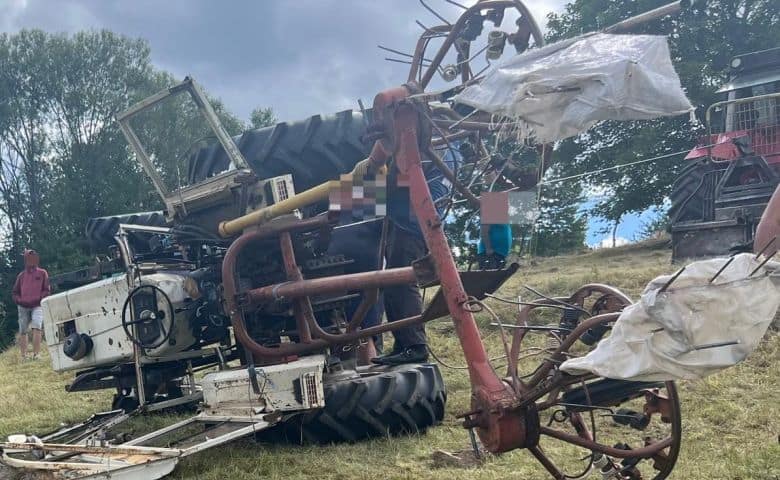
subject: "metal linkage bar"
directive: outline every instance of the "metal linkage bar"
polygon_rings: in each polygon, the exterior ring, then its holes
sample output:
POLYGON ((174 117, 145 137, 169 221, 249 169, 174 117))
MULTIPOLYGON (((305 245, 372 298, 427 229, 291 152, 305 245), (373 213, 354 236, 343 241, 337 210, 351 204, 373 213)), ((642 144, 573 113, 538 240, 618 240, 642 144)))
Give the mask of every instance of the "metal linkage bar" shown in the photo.
POLYGON ((604 29, 605 33, 625 33, 636 27, 661 18, 665 16, 675 14, 694 3, 690 0, 681 0, 673 2, 624 20, 604 29))
POLYGON ((145 478, 151 480, 161 478, 170 473, 176 466, 180 459, 252 434, 278 423, 278 415, 271 421, 267 415, 259 415, 253 418, 239 417, 214 417, 201 414, 157 430, 122 444, 105 446, 55 443, 16 443, 10 442, 0 443, 1 463, 17 468, 33 471, 57 472, 53 478, 145 478), (191 445, 183 448, 162 448, 143 445, 168 435, 177 433, 194 424, 216 422, 227 430, 212 437, 208 435, 191 445), (55 453, 39 461, 27 460, 14 456, 20 452, 30 452, 55 453))
POLYGON ((284 283, 265 286, 257 289, 250 290, 245 293, 245 306, 252 306, 276 300, 292 300, 310 296, 338 293, 344 291, 353 291, 370 288, 377 288, 416 283, 416 277, 413 267, 401 267, 382 270, 304 280, 290 281, 284 283))

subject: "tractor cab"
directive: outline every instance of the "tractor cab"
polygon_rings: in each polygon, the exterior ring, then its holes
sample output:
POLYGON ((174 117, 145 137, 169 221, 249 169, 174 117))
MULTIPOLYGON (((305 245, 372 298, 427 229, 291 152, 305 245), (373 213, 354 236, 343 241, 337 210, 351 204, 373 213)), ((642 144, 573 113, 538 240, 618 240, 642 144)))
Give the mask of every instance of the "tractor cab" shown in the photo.
POLYGON ((670 212, 674 260, 727 254, 731 250, 751 243, 760 217, 780 178, 780 47, 737 56, 731 59, 731 79, 717 92, 723 95, 723 100, 711 105, 706 112, 706 134, 699 139, 699 143, 686 157, 688 164, 673 186, 670 212))

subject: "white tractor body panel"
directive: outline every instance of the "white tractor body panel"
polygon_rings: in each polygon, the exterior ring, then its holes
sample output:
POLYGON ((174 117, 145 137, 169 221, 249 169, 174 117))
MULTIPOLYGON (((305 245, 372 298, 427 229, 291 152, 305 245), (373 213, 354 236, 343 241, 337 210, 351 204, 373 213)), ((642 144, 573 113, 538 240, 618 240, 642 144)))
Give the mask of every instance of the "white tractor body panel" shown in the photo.
MULTIPOLYGON (((122 274, 47 297, 42 302, 45 338, 55 372, 115 365, 131 361, 133 357, 133 345, 122 328, 122 310, 129 292, 126 275, 122 274), (75 332, 88 335, 94 345, 87 355, 78 360, 73 360, 62 351, 67 336, 75 332)), ((170 299, 175 309, 181 309, 200 296, 196 282, 185 274, 164 272, 142 275, 142 284, 154 285, 163 290, 170 299)), ((190 323, 192 310, 176 312, 171 342, 167 342, 159 347, 144 352, 146 357, 157 358, 186 350, 195 343, 190 323)))
POLYGON ((324 407, 324 395, 322 378, 325 362, 325 355, 312 355, 287 363, 276 365, 255 367, 255 375, 259 392, 254 392, 248 368, 226 370, 207 374, 202 380, 203 396, 203 414, 213 416, 246 417, 259 414, 280 411, 292 411, 324 407))

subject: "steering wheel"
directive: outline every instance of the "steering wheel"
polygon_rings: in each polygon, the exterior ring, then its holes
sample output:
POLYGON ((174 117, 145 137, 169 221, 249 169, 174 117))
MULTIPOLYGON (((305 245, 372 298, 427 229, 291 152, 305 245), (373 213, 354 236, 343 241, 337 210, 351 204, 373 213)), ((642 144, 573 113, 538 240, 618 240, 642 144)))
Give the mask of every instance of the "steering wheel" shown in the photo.
POLYGON ((169 340, 173 330, 175 318, 172 302, 166 293, 158 287, 153 285, 141 285, 131 291, 124 303, 122 311, 122 326, 125 333, 130 340, 136 345, 144 349, 153 349, 159 347, 169 340), (128 319, 128 312, 134 298, 146 290, 151 290, 154 300, 154 304, 153 308, 146 308, 137 313, 135 319, 128 319), (134 332, 137 325, 149 327, 156 327, 155 330, 160 332, 160 337, 158 341, 150 343, 145 343, 142 339, 135 336, 134 332), (163 300, 163 309, 157 308, 160 304, 159 299, 161 296, 163 300), (163 321, 167 318, 167 322, 163 321))

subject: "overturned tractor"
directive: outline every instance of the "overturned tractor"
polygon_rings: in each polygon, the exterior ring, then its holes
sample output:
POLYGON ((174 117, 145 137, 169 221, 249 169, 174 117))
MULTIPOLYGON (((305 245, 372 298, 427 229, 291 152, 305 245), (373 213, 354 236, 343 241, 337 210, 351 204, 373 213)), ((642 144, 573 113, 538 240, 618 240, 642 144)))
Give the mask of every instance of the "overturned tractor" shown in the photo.
MULTIPOLYGON (((540 31, 521 1, 485 0, 467 9, 455 23, 426 28, 412 56, 408 84, 378 93, 371 108, 248 132, 236 140, 226 134, 198 85, 189 79, 117 115, 123 132, 166 207, 164 211, 91 220, 87 231, 94 244, 112 248, 115 258, 57 279, 65 290, 44 300, 46 338, 55 370, 78 372, 69 390, 116 388, 115 407, 126 412, 97 417, 79 426, 39 438, 17 437, 2 445, 5 463, 22 468, 55 470, 71 477, 98 475, 157 478, 170 472, 181 458, 246 435, 270 431, 294 440, 329 442, 422 431, 442 421, 447 394, 438 366, 428 363, 392 367, 360 365, 361 351, 371 336, 449 316, 463 350, 472 386, 471 407, 457 416, 487 450, 496 454, 523 447, 555 478, 579 478, 564 473, 572 459, 553 460, 542 450, 539 440, 564 442, 585 451, 583 476, 595 469, 606 479, 663 479, 669 476, 680 452, 682 423, 679 399, 673 381, 613 379, 591 372, 571 374, 560 369, 563 362, 588 355, 633 301, 616 288, 592 283, 561 299, 543 296, 526 303, 492 295, 519 267, 515 264, 501 270, 458 272, 425 177, 426 165, 436 165, 453 185, 449 198, 478 203, 467 179, 491 168, 483 140, 493 127, 492 114, 459 103, 456 94, 484 79, 471 65, 485 22, 494 24, 485 51, 491 61, 500 57, 506 44, 520 53, 543 42, 540 31), (386 171, 405 175, 411 211, 421 230, 428 253, 405 267, 354 271, 349 255, 333 253, 338 236, 366 223, 341 225, 326 204, 333 180, 346 172, 361 178, 386 171), (189 185, 173 189, 165 183, 130 122, 137 114, 177 94, 190 95, 219 141, 189 158, 189 185), (410 284, 440 287, 421 314, 385 324, 366 326, 362 322, 381 288, 410 284), (201 413, 191 419, 131 440, 123 438, 106 447, 106 429, 137 413, 198 402, 201 413), (491 365, 473 314, 482 310, 491 316, 501 333, 508 366, 501 373, 491 365), (516 322, 503 321, 484 302, 489 297, 519 305, 516 322), (436 150, 451 149, 456 141, 465 166, 450 170, 436 150), (437 93, 425 92, 436 73, 456 86, 437 93), (536 322, 532 315, 541 309, 556 312, 554 324, 536 322), (176 443, 167 437, 195 424, 204 427, 176 443), (518 18, 510 32, 500 30, 506 13, 518 18), (432 56, 425 50, 434 38, 443 44, 432 56), (596 423, 606 421, 610 424, 596 435, 596 423), (196 383, 197 371, 212 370, 196 383), (352 315, 347 314, 349 302, 357 303, 352 315), (456 57, 453 64, 443 64, 448 55, 456 57), (166 447, 154 446, 164 436, 166 447)), ((380 257, 386 240, 381 227, 364 248, 380 257)), ((680 8, 677 2, 641 17, 649 20, 680 8)), ((656 290, 665 292, 680 274, 656 290)), ((547 92, 570 94, 571 88, 547 92)), ((700 349, 722 346, 704 343, 700 349)))

